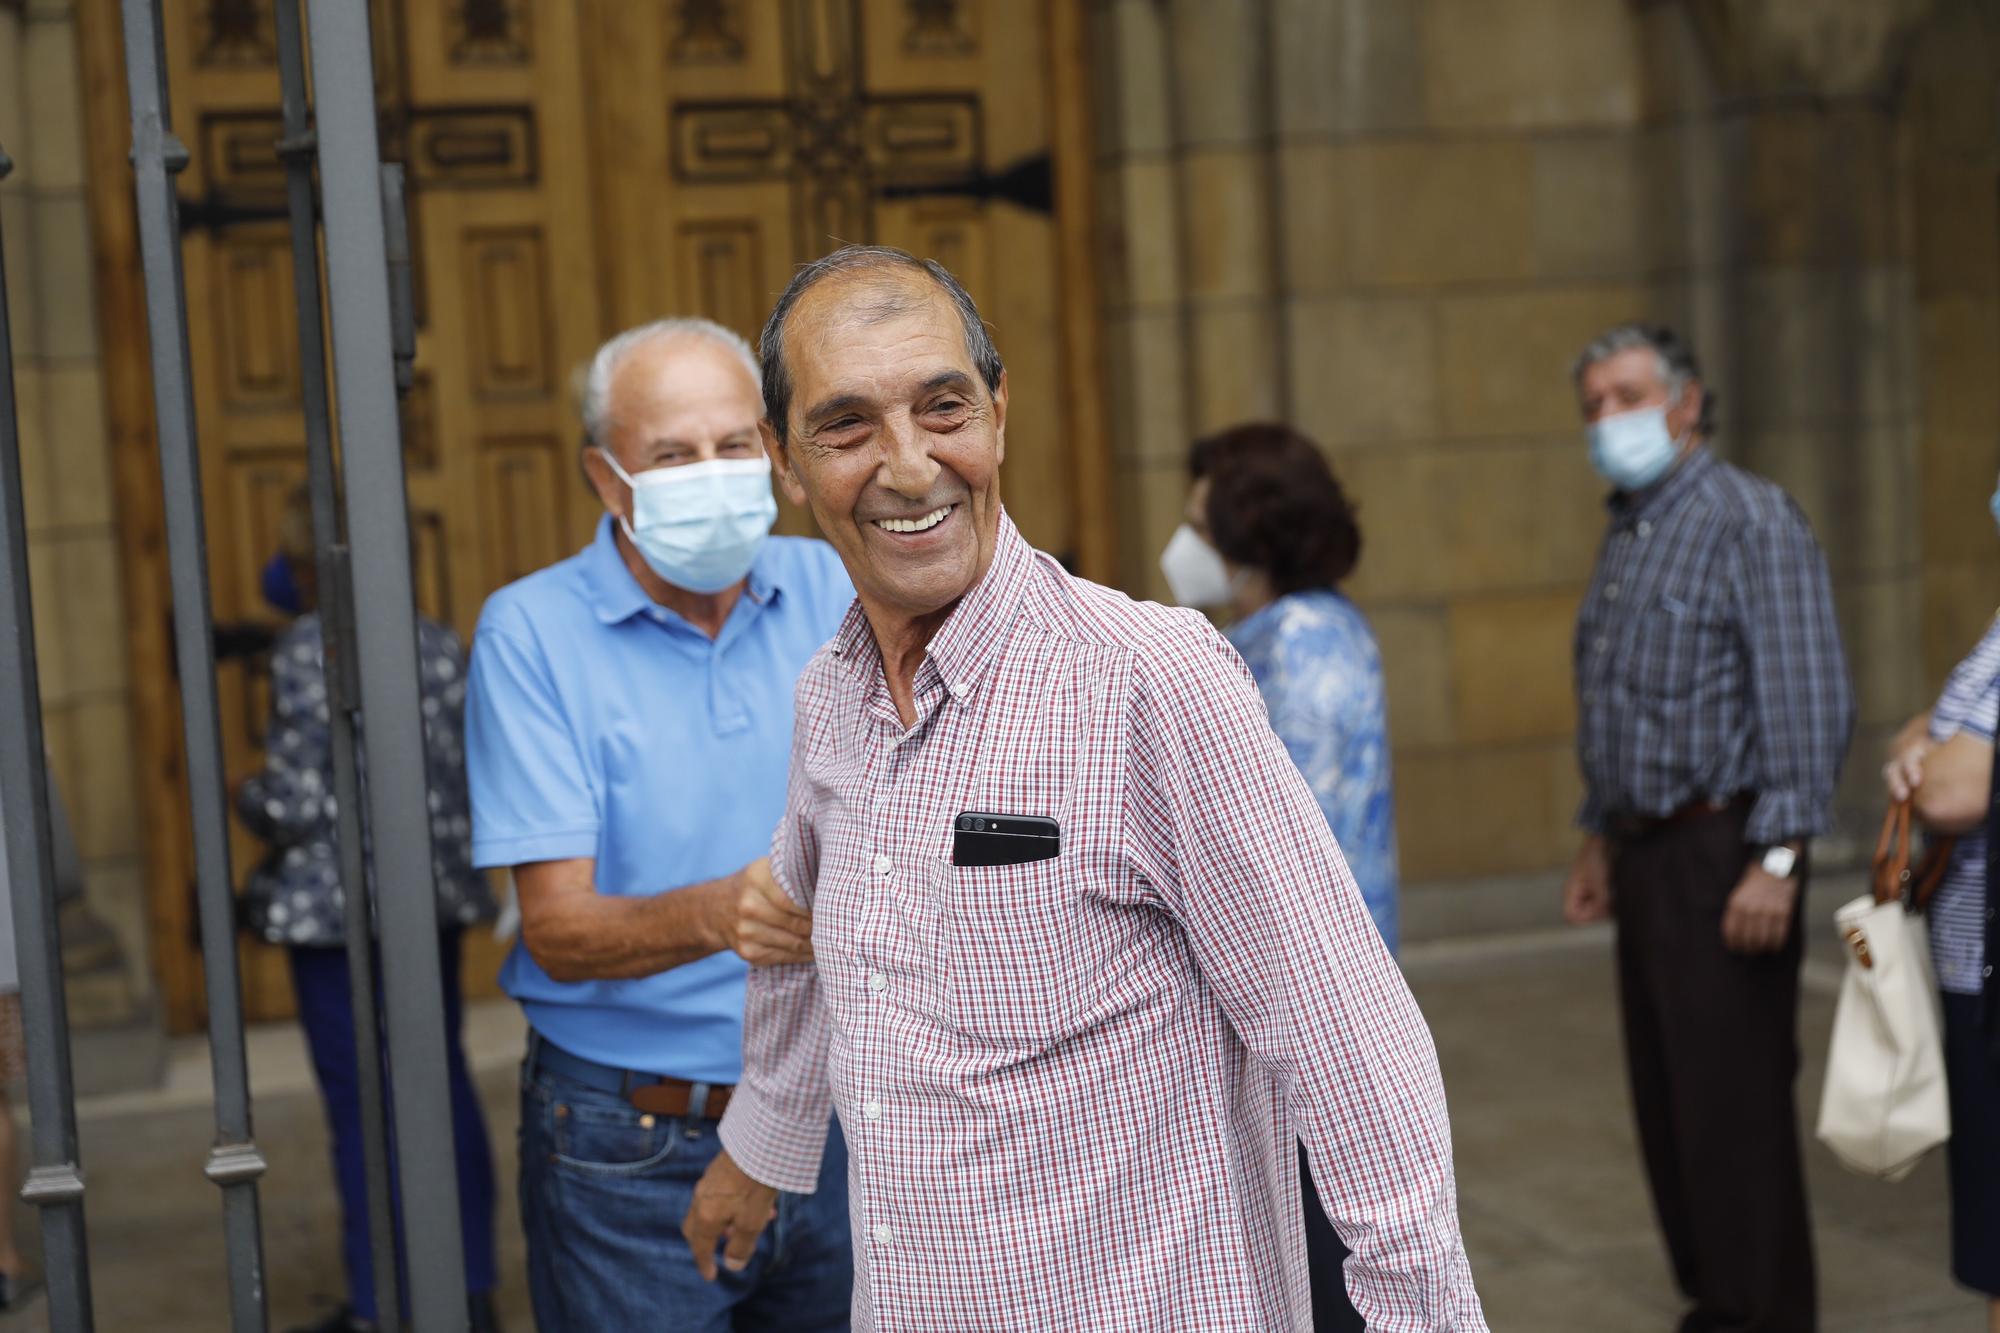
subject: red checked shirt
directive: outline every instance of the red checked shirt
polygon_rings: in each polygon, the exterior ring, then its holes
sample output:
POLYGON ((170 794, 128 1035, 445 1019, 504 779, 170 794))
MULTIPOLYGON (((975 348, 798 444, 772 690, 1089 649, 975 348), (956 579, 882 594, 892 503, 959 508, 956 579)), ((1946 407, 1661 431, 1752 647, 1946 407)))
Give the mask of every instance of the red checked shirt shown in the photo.
POLYGON ((1351 1249, 1348 1284, 1372 1331, 1486 1329, 1460 1236, 1445 1097, 1428 1028, 1375 929, 1318 806, 1271 729, 1247 670, 1208 622, 1072 578, 1002 519, 993 566, 937 633, 914 680, 917 722, 901 726, 871 631, 858 608, 800 678, 788 807, 772 856, 781 884, 814 912, 815 965, 752 969, 747 997, 744 1074, 720 1130, 728 1150, 751 1176, 786 1191, 814 1189, 832 1104, 848 1134, 856 1263, 854 1326, 882 1330, 1263 1330, 1311 1328, 1294 1138, 1304 1138, 1329 1209, 1351 1249), (949 860, 955 816, 966 811, 1051 817, 1061 826, 1060 856, 1015 867, 955 867, 949 860))

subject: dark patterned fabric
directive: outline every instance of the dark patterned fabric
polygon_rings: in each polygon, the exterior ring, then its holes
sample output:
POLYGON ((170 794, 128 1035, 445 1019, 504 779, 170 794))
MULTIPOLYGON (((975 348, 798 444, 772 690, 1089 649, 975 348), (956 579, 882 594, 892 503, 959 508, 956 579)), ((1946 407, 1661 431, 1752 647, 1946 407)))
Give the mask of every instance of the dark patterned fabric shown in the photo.
MULTIPOLYGON (((272 944, 338 946, 343 942, 344 893, 339 879, 329 713, 323 668, 321 624, 315 613, 297 619, 272 647, 272 707, 262 768, 238 787, 235 803, 247 827, 271 848, 245 886, 245 913, 249 927, 272 944)), ((462 926, 493 918, 496 905, 483 875, 472 867, 463 728, 466 657, 451 630, 419 616, 418 635, 435 886, 441 922, 462 926)))
POLYGON ((1579 822, 1600 833, 1618 816, 1662 817, 1694 801, 1755 794, 1746 836, 1755 844, 1774 844, 1823 832, 1854 721, 1854 703, 1823 556, 1801 511, 1779 487, 1715 459, 1702 448, 1646 493, 1611 499, 1611 520, 1579 618, 1573 650, 1579 707, 1578 747, 1587 791, 1579 822))

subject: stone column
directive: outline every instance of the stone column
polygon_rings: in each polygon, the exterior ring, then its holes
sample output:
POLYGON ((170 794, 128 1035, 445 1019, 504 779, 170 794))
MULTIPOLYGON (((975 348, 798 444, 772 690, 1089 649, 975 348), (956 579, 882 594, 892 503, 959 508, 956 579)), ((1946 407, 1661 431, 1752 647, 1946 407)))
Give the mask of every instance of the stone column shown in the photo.
POLYGON ((150 1079, 162 1049, 143 960, 151 956, 145 883, 141 867, 124 640, 126 613, 119 578, 83 173, 82 111, 72 0, 0 3, 0 139, 18 165, 1 187, 30 564, 44 723, 52 770, 66 803, 83 861, 86 894, 63 907, 64 968, 74 1029, 102 1029, 122 1045, 115 1056, 77 1059, 79 1083, 150 1079))
POLYGON ((1717 94, 1706 125, 1689 131, 1712 136, 1718 169, 1704 183, 1717 197, 1692 200, 1697 212, 1724 222, 1696 235, 1697 303, 1708 308, 1721 336, 1709 353, 1715 378, 1728 386, 1719 445, 1723 454, 1783 484, 1809 515, 1832 566, 1860 719, 1839 799, 1839 833, 1823 849, 1837 858, 1864 851, 1881 810, 1878 756, 1889 733, 1922 704, 1920 535, 1917 504, 1922 417, 1907 172, 1896 97, 1909 40, 1926 16, 1930 0, 1698 0, 1690 8, 1717 94))

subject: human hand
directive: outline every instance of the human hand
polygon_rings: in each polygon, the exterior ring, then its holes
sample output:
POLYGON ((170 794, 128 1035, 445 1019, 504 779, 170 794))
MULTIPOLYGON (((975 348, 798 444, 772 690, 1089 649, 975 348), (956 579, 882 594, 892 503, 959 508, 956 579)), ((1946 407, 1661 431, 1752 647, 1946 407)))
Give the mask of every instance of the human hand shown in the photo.
POLYGON ((1724 945, 1733 952, 1750 955, 1774 952, 1782 947, 1789 933, 1798 886, 1796 878, 1778 878, 1754 863, 1746 871, 1728 900, 1722 923, 1724 945))
POLYGON ((1934 748, 1927 736, 1920 736, 1905 742, 1893 750, 1882 770, 1883 780, 1891 798, 1897 801, 1909 801, 1922 783, 1924 762, 1934 748))
POLYGON ((1563 913, 1566 921, 1575 926, 1608 919, 1611 914, 1610 854, 1608 841, 1601 835, 1590 835, 1580 848, 1563 886, 1563 913))
POLYGON ((703 1280, 713 1281, 717 1274, 715 1254, 718 1243, 724 1243, 723 1266, 736 1273, 745 1269, 754 1254, 761 1232, 776 1215, 776 1190, 750 1178, 725 1150, 718 1153, 698 1183, 681 1227, 703 1280))
POLYGON ((811 915, 795 903, 775 881, 768 858, 761 858, 722 882, 715 905, 717 932, 724 948, 732 949, 754 967, 812 961, 811 915))

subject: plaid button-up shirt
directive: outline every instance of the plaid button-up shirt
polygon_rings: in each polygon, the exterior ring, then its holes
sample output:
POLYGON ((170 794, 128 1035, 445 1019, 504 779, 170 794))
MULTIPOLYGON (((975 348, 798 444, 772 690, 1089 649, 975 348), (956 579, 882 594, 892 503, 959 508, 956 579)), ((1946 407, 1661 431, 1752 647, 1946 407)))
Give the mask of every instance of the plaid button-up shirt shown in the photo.
POLYGON ((856 1260, 855 1326, 899 1330, 1261 1330, 1310 1328, 1294 1137, 1304 1137, 1329 1208, 1354 1252, 1347 1278, 1372 1330, 1484 1330, 1460 1235, 1446 1105, 1430 1033, 1372 923, 1313 796, 1274 735, 1243 663, 1199 615, 1140 603, 1077 579, 1029 548, 1004 516, 992 567, 935 636, 914 681, 917 721, 905 729, 891 701, 875 640, 859 609, 801 676, 788 806, 772 855, 781 884, 813 912, 817 965, 752 970, 747 997, 744 1074, 720 1132, 751 1176, 788 1191, 813 1188, 832 1106, 848 1132, 856 1260), (963 811, 1053 817, 1061 827, 1061 855, 1025 866, 961 867, 949 863, 954 818, 963 811))
POLYGON ((1577 623, 1574 649, 1579 708, 1578 746, 1587 793, 1579 822, 1600 833, 1619 816, 1663 817, 1696 800, 1755 795, 1746 833, 1752 843, 1773 844, 1822 832, 1853 726, 1854 706, 1825 561, 1801 512, 1779 487, 1720 461, 1704 447, 1640 497, 1613 496, 1610 523, 1577 623))

